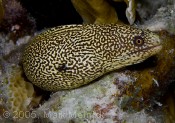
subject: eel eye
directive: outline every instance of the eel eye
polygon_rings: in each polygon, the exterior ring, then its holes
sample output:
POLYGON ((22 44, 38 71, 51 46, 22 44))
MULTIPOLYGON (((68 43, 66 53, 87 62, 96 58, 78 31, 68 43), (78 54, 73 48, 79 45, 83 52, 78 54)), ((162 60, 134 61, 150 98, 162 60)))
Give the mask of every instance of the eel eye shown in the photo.
POLYGON ((134 41, 134 45, 138 46, 142 46, 144 43, 144 39, 140 36, 135 36, 133 43, 134 41))

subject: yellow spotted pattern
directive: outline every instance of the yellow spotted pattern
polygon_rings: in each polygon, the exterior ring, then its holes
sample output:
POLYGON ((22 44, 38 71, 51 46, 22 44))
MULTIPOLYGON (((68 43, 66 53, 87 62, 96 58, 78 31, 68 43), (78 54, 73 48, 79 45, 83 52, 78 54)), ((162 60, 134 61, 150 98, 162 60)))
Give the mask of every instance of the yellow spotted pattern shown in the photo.
POLYGON ((155 54, 161 49, 159 36, 147 30, 138 29, 130 26, 114 24, 100 25, 88 24, 90 25, 68 25, 55 27, 48 30, 34 37, 26 48, 23 55, 23 67, 26 75, 29 80, 34 84, 46 90, 51 91, 57 91, 59 90, 76 88, 86 84, 101 76, 106 73, 111 71, 125 66, 134 64, 138 63, 155 54))

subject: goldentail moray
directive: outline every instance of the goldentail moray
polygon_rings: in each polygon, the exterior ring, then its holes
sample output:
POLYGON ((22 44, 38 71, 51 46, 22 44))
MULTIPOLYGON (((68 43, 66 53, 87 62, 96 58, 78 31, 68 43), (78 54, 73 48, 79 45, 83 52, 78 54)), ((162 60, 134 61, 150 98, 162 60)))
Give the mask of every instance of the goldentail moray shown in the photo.
POLYGON ((48 30, 44 32, 33 38, 29 44, 26 48, 23 55, 23 65, 24 71, 28 79, 34 84, 45 90, 52 91, 56 91, 60 90, 77 88, 90 82, 108 72, 130 65, 134 64, 139 63, 151 56, 159 52, 161 48, 161 42, 159 36, 147 30, 138 29, 130 26, 114 24, 100 25, 88 24, 90 25, 68 25, 55 27, 48 30))

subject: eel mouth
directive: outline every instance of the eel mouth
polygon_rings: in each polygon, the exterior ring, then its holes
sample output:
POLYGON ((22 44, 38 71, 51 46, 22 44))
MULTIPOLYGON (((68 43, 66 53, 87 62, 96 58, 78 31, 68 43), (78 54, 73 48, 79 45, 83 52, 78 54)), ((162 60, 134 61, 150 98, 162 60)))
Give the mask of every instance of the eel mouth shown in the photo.
POLYGON ((144 50, 148 51, 151 50, 156 52, 156 53, 160 51, 162 49, 162 45, 158 45, 150 47, 149 47, 139 51, 146 51, 144 50))
POLYGON ((156 49, 158 52, 162 49, 162 45, 158 45, 152 48, 156 49))
POLYGON ((155 54, 159 52, 162 48, 162 47, 161 43, 160 45, 153 46, 142 49, 129 53, 130 54, 134 54, 140 52, 144 52, 151 51, 155 52, 152 54, 155 54))

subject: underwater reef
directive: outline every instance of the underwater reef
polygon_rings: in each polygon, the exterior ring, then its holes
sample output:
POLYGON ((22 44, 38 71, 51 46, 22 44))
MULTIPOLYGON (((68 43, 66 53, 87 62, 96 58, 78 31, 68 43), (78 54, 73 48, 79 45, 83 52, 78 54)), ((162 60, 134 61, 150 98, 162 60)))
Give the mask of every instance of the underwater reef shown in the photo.
POLYGON ((75 0, 67 1, 63 0, 45 1, 41 4, 41 0, 36 1, 32 0, 0 0, 0 122, 29 122, 33 123, 37 122, 46 123, 83 123, 90 122, 105 123, 105 122, 116 123, 175 123, 175 117, 175 59, 175 1, 171 0, 166 1, 162 0, 153 1, 149 0, 75 0), (75 24, 106 24, 108 23, 127 24, 138 28, 151 30, 158 34, 162 41, 162 50, 156 55, 139 64, 129 66, 106 74, 87 85, 76 89, 59 91, 54 93, 42 90, 31 83, 27 78, 24 73, 23 67, 21 62, 24 49, 30 41, 33 36, 48 28, 60 25, 75 24))
MULTIPOLYGON (((16 120, 20 119, 25 118, 25 114, 24 116, 23 113, 31 110, 30 108, 35 106, 35 102, 36 103, 37 103, 36 105, 38 105, 40 98, 41 97, 35 97, 35 93, 34 88, 32 84, 24 80, 24 79, 22 76, 22 71, 20 67, 16 66, 12 66, 8 68, 8 71, 4 77, 5 78, 2 78, 3 83, 1 83, 1 106, 2 108, 0 112, 2 113, 1 115, 8 112, 12 115, 9 116, 9 118, 12 118, 16 120)), ((5 114, 4 117, 6 117, 5 114)))

